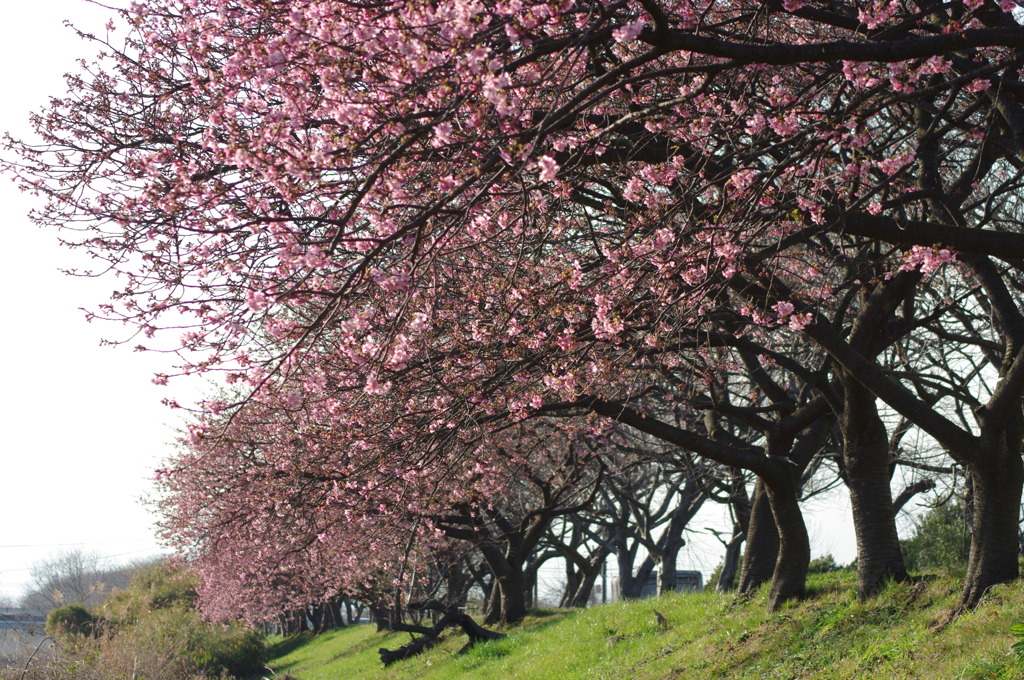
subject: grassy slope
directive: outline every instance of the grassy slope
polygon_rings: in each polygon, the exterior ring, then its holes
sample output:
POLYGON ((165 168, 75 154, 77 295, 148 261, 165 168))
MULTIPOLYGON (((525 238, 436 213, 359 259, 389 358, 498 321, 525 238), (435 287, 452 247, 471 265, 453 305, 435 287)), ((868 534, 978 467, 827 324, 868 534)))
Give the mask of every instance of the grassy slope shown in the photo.
POLYGON ((507 639, 479 645, 465 654, 456 655, 466 638, 454 629, 443 644, 421 656, 383 669, 376 651, 380 647, 395 648, 410 640, 408 635, 374 633, 374 626, 357 626, 314 637, 302 636, 277 642, 271 667, 280 675, 287 673, 301 680, 362 679, 493 680, 659 680, 673 678, 872 678, 1024 678, 1024 664, 1009 652, 1016 639, 1008 632, 1012 623, 1024 622, 1024 583, 998 586, 977 611, 960 617, 947 626, 936 626, 956 600, 958 588, 953 578, 936 578, 893 586, 869 602, 858 603, 853 595, 853 574, 842 572, 813 578, 810 598, 769 616, 765 611, 763 597, 741 605, 724 596, 709 592, 595 607, 585 610, 540 612, 509 632, 507 639), (654 618, 654 607, 670 621, 669 629, 661 629, 654 618))

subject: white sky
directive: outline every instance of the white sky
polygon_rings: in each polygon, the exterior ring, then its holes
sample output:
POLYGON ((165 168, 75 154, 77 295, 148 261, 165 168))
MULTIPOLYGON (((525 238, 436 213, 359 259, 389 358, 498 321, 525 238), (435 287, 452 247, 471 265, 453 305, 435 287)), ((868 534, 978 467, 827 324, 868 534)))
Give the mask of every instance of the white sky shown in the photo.
MULTIPOLYGON (((160 553, 149 514, 138 501, 146 493, 152 470, 169 452, 177 415, 159 402, 172 393, 151 384, 152 374, 166 369, 168 361, 160 356, 132 353, 128 347, 100 347, 101 337, 117 337, 124 329, 113 324, 87 323, 80 309, 106 301, 113 281, 73 279, 59 273, 58 268, 75 266, 82 256, 57 246, 56 235, 33 226, 24 215, 40 200, 19 193, 5 177, 0 183, 0 208, 6 234, 0 288, 6 294, 0 331, 4 362, 0 404, 0 524, 0 595, 17 598, 30 578, 28 567, 66 547, 79 547, 121 562, 160 553)), ((100 33, 112 11, 83 0, 40 0, 7 4, 0 28, 0 130, 28 137, 27 115, 64 91, 62 74, 75 68, 75 59, 91 56, 95 50, 62 24, 67 19, 82 28, 100 33)), ((839 562, 850 562, 855 555, 849 512, 843 499, 832 497, 807 508, 814 554, 833 553, 839 562)), ((710 571, 720 559, 706 554, 718 545, 710 538, 706 541, 692 540, 679 566, 710 571)), ((107 0, 107 5, 126 6, 130 0, 107 0)), ((185 404, 195 398, 179 393, 174 395, 185 404)), ((698 520, 695 529, 708 525, 698 520)))
MULTIPOLYGON (((138 504, 157 461, 168 454, 176 415, 159 402, 169 393, 149 382, 163 363, 162 357, 133 353, 127 348, 99 347, 100 339, 124 332, 116 324, 86 323, 81 308, 105 301, 113 282, 68 278, 57 269, 72 266, 82 256, 58 246, 55 234, 33 226, 24 215, 40 200, 20 193, 6 177, 0 183, 0 207, 5 235, 0 287, 5 296, 0 332, 3 362, 0 396, 0 523, 0 594, 16 597, 30 577, 27 567, 72 544, 120 562, 159 553, 148 512, 138 504)), ((75 58, 90 56, 95 50, 62 24, 67 19, 88 30, 100 31, 113 12, 81 0, 41 0, 6 4, 0 30, 0 129, 21 137, 28 134, 27 114, 45 104, 49 95, 63 93, 62 74, 75 68, 75 58)))

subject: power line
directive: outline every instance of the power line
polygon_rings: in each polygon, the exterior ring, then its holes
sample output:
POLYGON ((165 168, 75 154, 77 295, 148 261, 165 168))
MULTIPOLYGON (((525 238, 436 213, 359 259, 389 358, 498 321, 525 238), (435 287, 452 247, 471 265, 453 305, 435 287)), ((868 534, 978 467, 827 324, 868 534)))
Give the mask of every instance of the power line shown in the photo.
MULTIPOLYGON (((131 555, 143 553, 155 554, 155 551, 149 548, 137 550, 111 555, 97 556, 97 560, 108 560, 131 555)), ((31 571, 34 567, 24 567, 19 569, 4 570, 0 571, 0 574, 6 574, 31 571)))
POLYGON ((107 541, 77 542, 52 543, 36 544, 20 544, 0 545, 0 549, 27 548, 60 547, 69 547, 99 545, 112 545, 128 543, 136 543, 149 541, 153 541, 153 538, 141 538, 139 539, 130 539, 107 541))

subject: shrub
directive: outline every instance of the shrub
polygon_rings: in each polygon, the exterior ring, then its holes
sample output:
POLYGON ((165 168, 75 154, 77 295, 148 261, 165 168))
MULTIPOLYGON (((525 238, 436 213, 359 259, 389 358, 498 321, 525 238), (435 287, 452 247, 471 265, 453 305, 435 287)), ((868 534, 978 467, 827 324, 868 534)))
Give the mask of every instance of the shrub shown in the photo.
POLYGON ((808 567, 808 574, 828 573, 842 570, 848 568, 838 564, 831 553, 826 555, 817 557, 810 560, 808 567))
POLYGON ((106 618, 121 625, 131 625, 149 612, 168 608, 195 609, 198 581, 196 575, 180 564, 165 560, 153 564, 140 570, 132 579, 126 588, 111 595, 101 605, 100 610, 106 618))
POLYGON ((88 636, 95 634, 99 620, 83 606, 79 604, 71 604, 54 609, 48 614, 45 626, 46 634, 58 639, 67 637, 71 635, 88 636))
POLYGON ((238 624, 213 624, 203 621, 197 612, 178 607, 155 610, 141 619, 124 634, 132 636, 134 646, 154 652, 171 652, 177 657, 185 661, 197 671, 215 675, 225 671, 237 676, 250 675, 262 669, 265 658, 265 648, 262 634, 238 624))
POLYGON ((109 598, 101 609, 121 630, 120 635, 130 637, 136 647, 155 653, 172 653, 197 671, 215 675, 225 671, 239 676, 251 674, 262 669, 265 653, 263 635, 239 624, 214 624, 204 621, 195 609, 197 578, 185 565, 174 561, 162 561, 140 571, 126 589, 109 598))
POLYGON ((110 678, 145 678, 149 680, 173 680, 223 677, 227 674, 239 677, 251 677, 263 669, 265 650, 263 634, 238 624, 214 624, 204 621, 196 609, 196 577, 184 564, 166 561, 142 569, 126 588, 110 596, 100 607, 106 621, 95 616, 78 604, 54 610, 47 623, 47 632, 62 639, 56 653, 28 677, 50 680, 106 680, 110 678))
POLYGON ((913 571, 958 569, 966 565, 968 559, 970 542, 966 526, 963 505, 958 501, 953 501, 932 509, 923 515, 917 522, 913 536, 901 543, 906 567, 913 571))

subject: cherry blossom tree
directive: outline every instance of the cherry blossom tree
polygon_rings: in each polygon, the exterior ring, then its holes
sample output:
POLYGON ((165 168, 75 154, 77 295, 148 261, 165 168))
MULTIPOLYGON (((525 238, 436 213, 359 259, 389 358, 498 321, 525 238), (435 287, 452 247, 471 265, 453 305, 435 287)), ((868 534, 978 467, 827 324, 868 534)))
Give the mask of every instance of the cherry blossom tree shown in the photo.
MULTIPOLYGON (((989 585, 1018 576, 1007 545, 1007 516, 1016 525, 1023 475, 1017 426, 1024 384, 1014 270, 999 264, 1024 255, 1024 238, 1014 220, 1021 173, 1019 59, 1024 37, 1010 2, 957 2, 946 5, 792 2, 398 2, 366 5, 319 0, 144 0, 126 14, 132 30, 122 43, 105 42, 109 56, 69 80, 69 94, 35 117, 39 142, 10 144, 20 157, 8 167, 50 202, 35 215, 122 278, 114 300, 97 314, 129 322, 145 347, 171 343, 187 373, 217 371, 244 390, 237 404, 210 402, 204 407, 233 417, 203 421, 194 435, 217 443, 238 413, 272 406, 295 416, 294 430, 342 430, 325 451, 279 450, 285 466, 344 452, 375 452, 372 462, 385 478, 417 479, 425 464, 484 455, 472 444, 493 429, 539 414, 589 411, 760 476, 781 534, 772 606, 801 593, 806 552, 791 462, 813 456, 824 412, 858 413, 875 425, 874 399, 881 399, 935 438, 973 472, 977 531, 963 602, 973 606, 989 585), (654 418, 649 394, 727 328, 733 337, 775 333, 772 349, 798 336, 826 353, 843 386, 845 408, 813 394, 768 423, 771 434, 753 453, 654 418), (892 374, 870 328, 889 321, 899 283, 956 259, 999 315, 1001 360, 999 384, 970 427, 952 421, 892 374), (831 324, 851 295, 861 295, 859 309, 889 306, 847 333, 831 324), (875 281, 835 275, 863 247, 878 248, 875 281)), ((297 516, 281 541, 308 541, 319 519, 297 516)), ((280 488, 265 489, 258 502, 289 516, 280 488)), ((882 495, 878 464, 867 474, 872 498, 882 495)), ((874 571, 900 573, 890 560, 874 571)), ((284 495, 301 494, 301 476, 284 495)))

